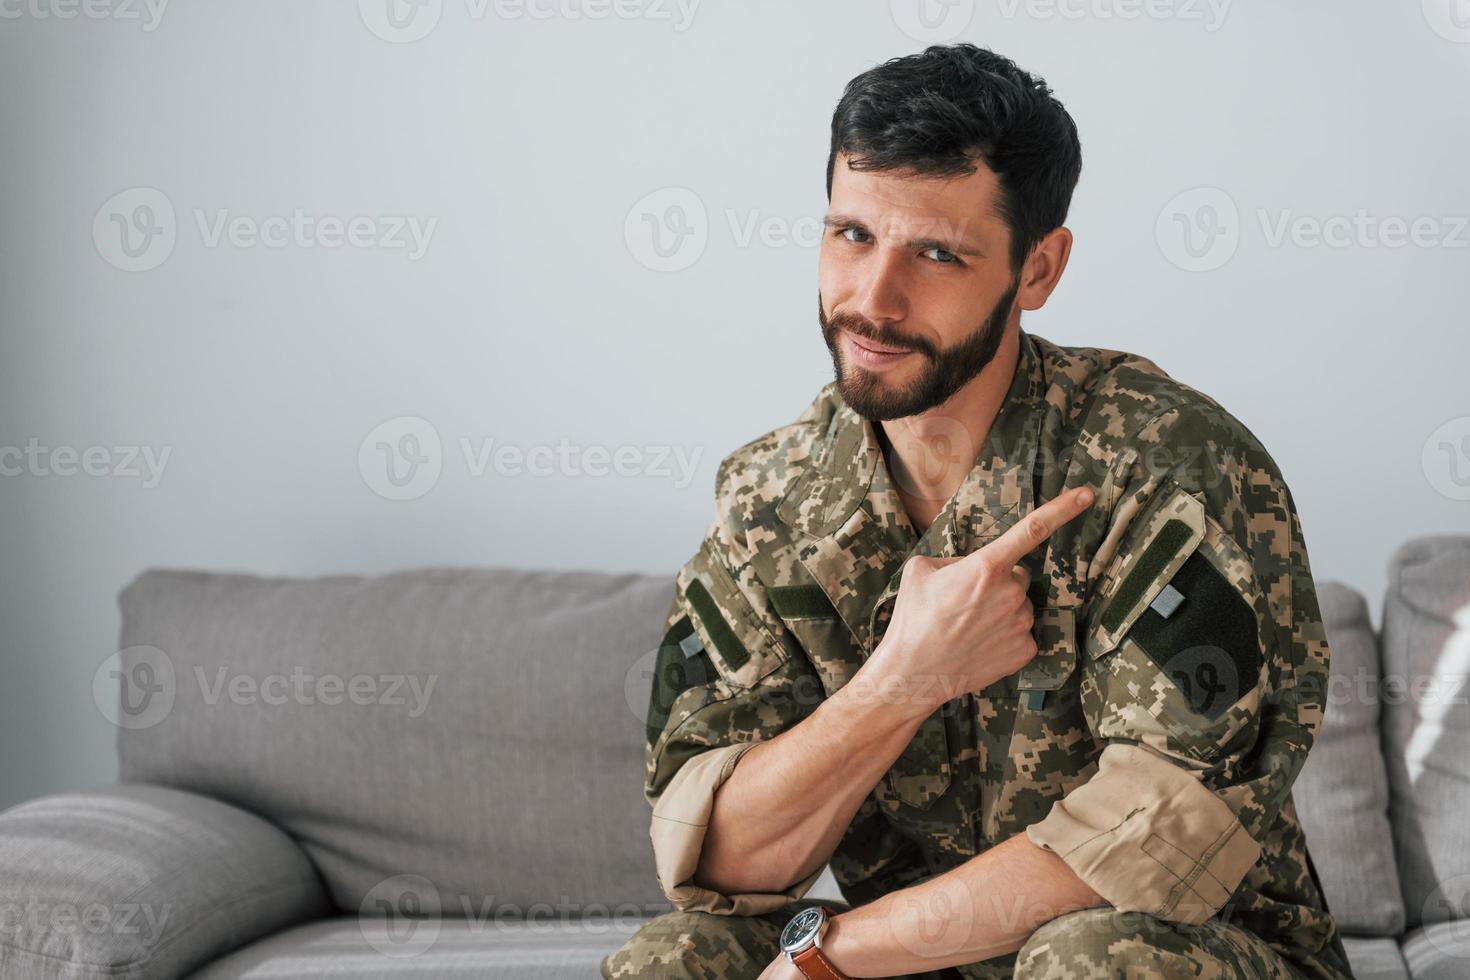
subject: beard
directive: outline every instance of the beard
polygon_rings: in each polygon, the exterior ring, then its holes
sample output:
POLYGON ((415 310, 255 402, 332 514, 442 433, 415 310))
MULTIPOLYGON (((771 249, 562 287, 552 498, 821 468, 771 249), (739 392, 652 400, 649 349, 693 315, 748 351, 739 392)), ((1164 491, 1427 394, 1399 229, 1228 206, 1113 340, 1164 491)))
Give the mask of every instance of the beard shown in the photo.
POLYGON ((941 350, 924 338, 909 337, 886 325, 880 328, 856 314, 838 311, 828 320, 819 294, 819 318, 823 336, 832 358, 838 392, 851 409, 873 422, 917 415, 944 403, 993 360, 1003 337, 1019 286, 1019 273, 982 323, 965 340, 941 350), (844 330, 888 347, 917 353, 927 361, 917 378, 901 386, 892 386, 878 374, 853 364, 844 372, 837 335, 844 330))

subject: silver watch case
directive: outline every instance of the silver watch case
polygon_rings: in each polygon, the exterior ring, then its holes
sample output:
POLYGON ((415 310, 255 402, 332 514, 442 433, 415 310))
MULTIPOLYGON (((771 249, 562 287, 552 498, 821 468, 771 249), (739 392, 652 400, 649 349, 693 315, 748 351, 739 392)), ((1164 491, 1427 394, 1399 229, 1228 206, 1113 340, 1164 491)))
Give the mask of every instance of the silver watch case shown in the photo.
POLYGON ((802 910, 792 917, 785 926, 780 937, 780 949, 789 956, 794 956, 814 946, 820 949, 822 934, 828 921, 827 909, 817 906, 813 906, 802 910))

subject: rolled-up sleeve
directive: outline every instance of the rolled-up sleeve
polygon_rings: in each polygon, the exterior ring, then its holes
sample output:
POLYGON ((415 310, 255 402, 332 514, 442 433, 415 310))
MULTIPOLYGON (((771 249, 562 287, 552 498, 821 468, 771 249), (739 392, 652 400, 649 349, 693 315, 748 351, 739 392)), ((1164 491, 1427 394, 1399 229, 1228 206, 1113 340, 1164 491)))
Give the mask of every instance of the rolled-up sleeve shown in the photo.
POLYGON ((1097 775, 1054 806, 1045 819, 1027 829, 1032 842, 1059 855, 1084 882, 1113 906, 1126 911, 1145 911, 1163 919, 1198 924, 1210 918, 1225 904, 1243 876, 1259 858, 1261 848, 1240 823, 1232 809, 1193 776, 1142 746, 1114 743, 1103 750, 1097 775))
POLYGON ((1301 532, 1290 495, 1270 459, 1257 444, 1221 437, 1232 429, 1217 419, 1194 415, 1154 429, 1173 449, 1202 446, 1215 453, 1216 480, 1208 470, 1148 473, 1136 466, 1116 487, 1111 529, 1098 553, 1099 578, 1084 618, 1083 709, 1092 733, 1103 746, 1095 774, 1065 795, 1027 833, 1032 842, 1059 855, 1085 883, 1116 908, 1194 925, 1218 914, 1262 855, 1262 842, 1278 816, 1320 724, 1329 655, 1301 532))
POLYGON ((654 808, 651 832, 659 881, 664 892, 677 909, 703 911, 718 914, 753 915, 773 911, 805 894, 820 876, 821 868, 782 893, 741 893, 726 895, 695 884, 692 880, 699 861, 716 791, 729 777, 740 757, 756 743, 750 742, 709 750, 687 761, 670 782, 654 808))
POLYGON ((821 869, 780 892, 723 895, 694 881, 718 790, 728 779, 742 756, 757 743, 790 728, 814 710, 821 689, 804 654, 769 605, 767 596, 723 526, 713 525, 695 556, 681 568, 655 665, 647 724, 645 796, 653 807, 650 831, 658 880, 665 895, 677 909, 747 916, 772 911, 802 896, 820 876, 821 869))

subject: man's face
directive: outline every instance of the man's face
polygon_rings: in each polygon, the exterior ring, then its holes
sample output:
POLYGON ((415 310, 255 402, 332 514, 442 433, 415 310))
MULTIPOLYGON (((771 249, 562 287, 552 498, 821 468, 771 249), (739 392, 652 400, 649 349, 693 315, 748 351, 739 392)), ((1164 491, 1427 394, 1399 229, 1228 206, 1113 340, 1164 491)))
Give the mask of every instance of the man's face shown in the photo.
POLYGON ((1009 266, 1010 229, 991 207, 998 187, 996 175, 981 164, 974 175, 944 179, 889 173, 864 173, 848 170, 846 155, 839 155, 834 170, 832 192, 819 259, 819 321, 833 360, 839 392, 853 410, 874 421, 918 415, 945 402, 993 359, 1013 312, 1020 277, 1009 266))

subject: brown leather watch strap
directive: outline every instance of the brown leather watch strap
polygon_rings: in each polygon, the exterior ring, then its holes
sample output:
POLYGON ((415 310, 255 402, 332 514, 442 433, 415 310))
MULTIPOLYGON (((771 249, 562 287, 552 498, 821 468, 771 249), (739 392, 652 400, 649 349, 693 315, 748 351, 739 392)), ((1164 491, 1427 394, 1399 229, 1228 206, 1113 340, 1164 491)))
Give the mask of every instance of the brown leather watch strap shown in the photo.
POLYGON ((849 980, 846 975, 837 970, 825 956, 819 947, 814 946, 796 955, 792 959, 795 966, 809 980, 849 980))
MULTIPOLYGON (((813 946, 792 957, 792 962, 807 980, 851 980, 830 962, 817 944, 813 946)), ((821 906, 829 917, 837 915, 837 910, 825 904, 821 906)))

